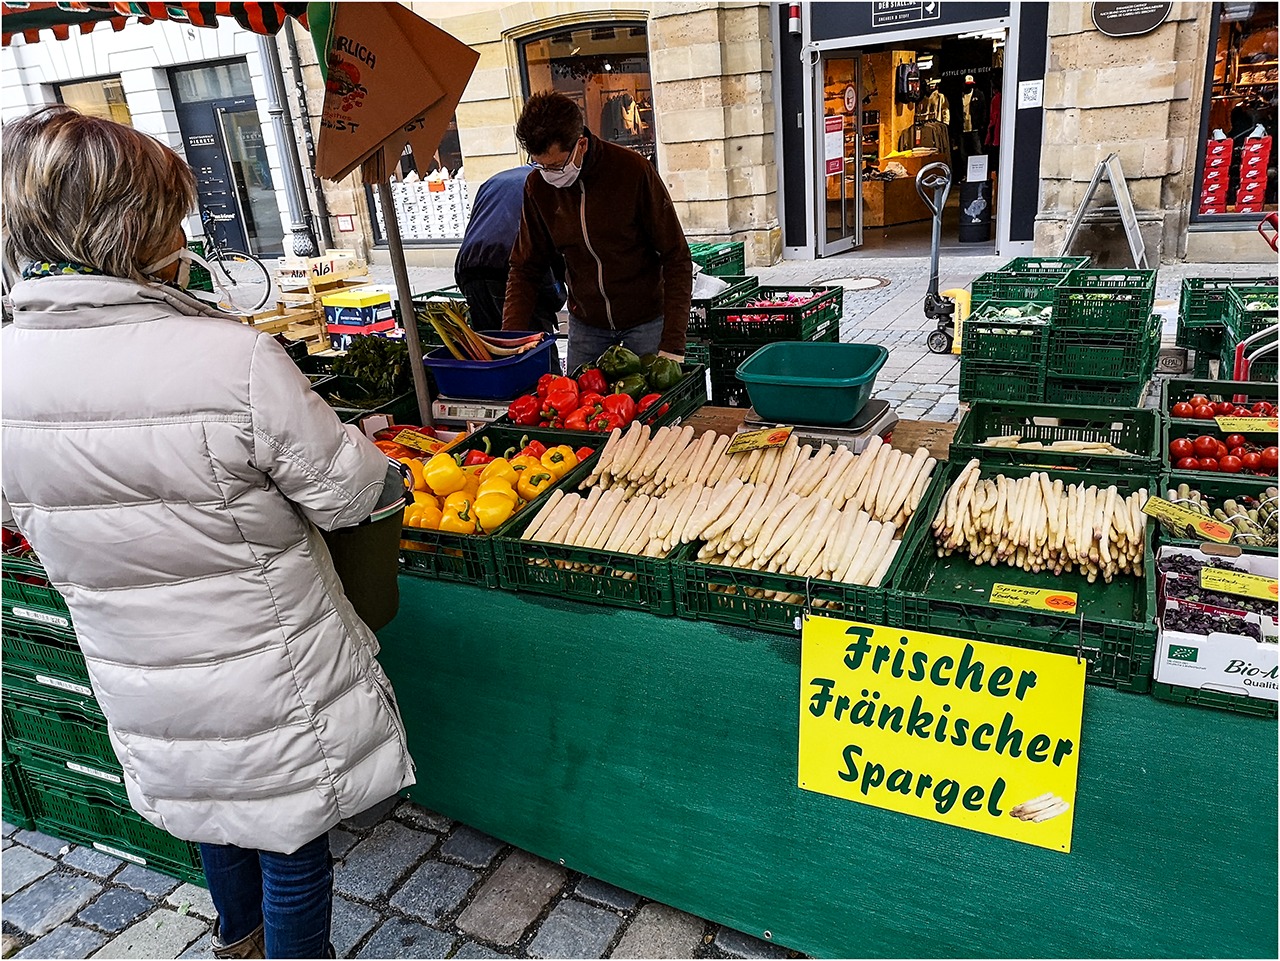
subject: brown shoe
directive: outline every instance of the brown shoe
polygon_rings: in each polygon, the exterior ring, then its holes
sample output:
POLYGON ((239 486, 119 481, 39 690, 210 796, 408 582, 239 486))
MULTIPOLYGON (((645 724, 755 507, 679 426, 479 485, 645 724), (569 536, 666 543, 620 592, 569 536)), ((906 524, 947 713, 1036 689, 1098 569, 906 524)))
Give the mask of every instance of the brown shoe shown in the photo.
POLYGON ((260 924, 255 931, 233 944, 223 944, 219 939, 220 929, 219 921, 215 921, 212 937, 212 951, 214 958, 223 959, 265 959, 264 934, 264 926, 260 924))

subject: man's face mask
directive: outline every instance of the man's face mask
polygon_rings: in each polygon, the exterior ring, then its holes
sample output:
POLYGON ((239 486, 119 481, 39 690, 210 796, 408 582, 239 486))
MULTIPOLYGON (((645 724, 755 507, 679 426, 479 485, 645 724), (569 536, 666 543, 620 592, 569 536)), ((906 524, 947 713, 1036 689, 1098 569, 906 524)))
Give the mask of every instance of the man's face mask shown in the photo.
POLYGON ((576 182, 581 171, 581 164, 576 165, 571 162, 573 155, 582 141, 578 142, 562 167, 555 169, 549 169, 543 166, 538 166, 539 173, 548 184, 561 189, 567 188, 576 182))
POLYGON ((177 260, 180 264, 176 278, 172 281, 167 282, 185 291, 190 282, 191 266, 193 262, 197 262, 209 270, 209 264, 204 260, 186 247, 180 247, 169 255, 143 268, 143 273, 151 277, 156 277, 157 272, 177 260))

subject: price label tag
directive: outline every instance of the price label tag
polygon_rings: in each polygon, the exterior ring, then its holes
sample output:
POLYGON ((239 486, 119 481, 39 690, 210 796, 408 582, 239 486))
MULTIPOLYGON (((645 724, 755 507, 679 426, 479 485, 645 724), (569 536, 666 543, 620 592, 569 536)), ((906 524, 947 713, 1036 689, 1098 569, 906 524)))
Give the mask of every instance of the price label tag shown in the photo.
POLYGON ((1220 416, 1215 418, 1218 428, 1225 433, 1265 433, 1276 434, 1280 429, 1280 418, 1220 416))
POLYGON ((1002 583, 995 583, 992 588, 989 598, 989 603, 1018 608, 1047 611, 1065 614, 1073 614, 1077 612, 1078 596, 1075 592, 1060 590, 1047 590, 1002 583))
POLYGON ((786 444, 792 433, 794 427, 787 426, 740 432, 736 434, 726 449, 727 454, 734 454, 772 447, 781 447, 786 444))
POLYGON ((1159 497, 1150 497, 1144 505, 1143 512, 1158 520, 1172 525, 1180 532, 1192 532, 1206 540, 1218 543, 1229 543, 1233 534, 1233 528, 1189 509, 1172 503, 1159 497))
POLYGON ((402 430, 394 437, 394 442, 409 448, 433 455, 444 449, 446 444, 438 439, 410 430, 402 430))
POLYGON ((1200 570, 1199 580, 1201 588, 1237 596, 1261 599, 1268 601, 1276 601, 1278 597, 1278 581, 1274 579, 1238 571, 1209 567, 1205 567, 1200 570))

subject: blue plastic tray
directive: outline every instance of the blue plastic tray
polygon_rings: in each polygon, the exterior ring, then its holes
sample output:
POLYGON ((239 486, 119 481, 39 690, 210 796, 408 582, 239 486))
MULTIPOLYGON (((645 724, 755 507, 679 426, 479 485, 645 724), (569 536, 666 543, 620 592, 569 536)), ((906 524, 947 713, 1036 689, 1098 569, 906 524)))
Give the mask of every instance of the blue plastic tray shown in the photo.
MULTIPOLYGON (((554 340, 548 338, 531 350, 516 356, 487 362, 456 360, 445 347, 433 350, 423 358, 424 365, 433 373, 440 395, 491 400, 510 400, 528 391, 543 374, 550 372, 550 350, 554 340)), ((529 337, 529 332, 485 331, 486 335, 507 338, 529 337)))

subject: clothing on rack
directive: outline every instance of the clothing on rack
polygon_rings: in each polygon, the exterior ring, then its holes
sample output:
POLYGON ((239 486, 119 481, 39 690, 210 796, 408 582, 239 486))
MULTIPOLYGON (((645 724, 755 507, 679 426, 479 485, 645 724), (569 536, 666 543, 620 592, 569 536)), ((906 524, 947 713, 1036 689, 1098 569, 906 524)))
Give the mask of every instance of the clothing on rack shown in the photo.
POLYGON ((645 126, 640 117, 640 108, 630 92, 615 92, 605 101, 601 108, 600 127, 602 137, 612 142, 623 142, 638 138, 642 135, 645 126))
POLYGON ((910 151, 920 147, 930 148, 933 152, 943 154, 943 161, 949 164, 951 151, 950 134, 946 124, 939 120, 932 120, 922 123, 918 123, 903 131, 897 142, 897 152, 910 151))
POLYGON ((916 110, 916 120, 925 122, 938 121, 944 124, 950 124, 950 108, 945 95, 935 85, 928 96, 919 105, 916 110))
POLYGON ((1002 96, 997 89, 992 96, 990 106, 990 114, 985 141, 986 146, 999 147, 1000 143, 1001 104, 1002 96))

